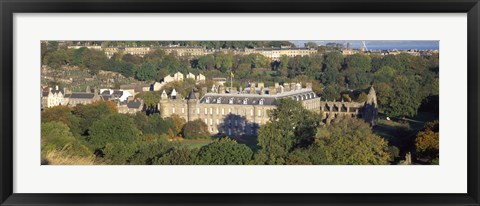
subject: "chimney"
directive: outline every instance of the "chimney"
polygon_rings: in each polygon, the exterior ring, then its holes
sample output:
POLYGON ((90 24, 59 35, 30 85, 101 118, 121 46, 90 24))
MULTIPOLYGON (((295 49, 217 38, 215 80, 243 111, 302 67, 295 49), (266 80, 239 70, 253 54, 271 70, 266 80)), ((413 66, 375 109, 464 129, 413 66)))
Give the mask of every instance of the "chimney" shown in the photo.
POLYGON ((296 84, 292 82, 291 84, 290 82, 290 91, 294 91, 296 88, 296 84))
POLYGON ((58 85, 55 85, 55 90, 57 90, 58 92, 59 88, 58 85))
POLYGON ((274 87, 275 89, 279 88, 279 83, 277 82, 276 81, 274 87))
POLYGON ((307 82, 306 85, 307 90, 308 89, 312 89, 312 83, 311 82, 307 82))
POLYGON ((251 86, 253 87, 250 87, 250 89, 249 93, 251 94, 255 94, 255 87, 251 86))
POLYGON ((265 94, 264 87, 261 87, 260 90, 260 95, 264 95, 265 94))
POLYGON ((269 87, 269 94, 272 95, 276 95, 277 91, 277 88, 275 87, 269 87))
POLYGON ((284 86, 280 86, 279 89, 279 93, 284 93, 285 91, 285 90, 284 86))
POLYGON ((264 87, 264 83, 258 83, 257 86, 259 88, 263 88, 264 87))
POLYGON ((295 86, 295 90, 301 90, 302 89, 302 85, 300 83, 296 83, 295 86))
POLYGON ((285 92, 289 92, 290 90, 290 84, 288 83, 284 83, 283 86, 283 92, 281 93, 285 92))
POLYGON ((221 85, 218 87, 218 93, 221 94, 225 94, 225 86, 221 85))

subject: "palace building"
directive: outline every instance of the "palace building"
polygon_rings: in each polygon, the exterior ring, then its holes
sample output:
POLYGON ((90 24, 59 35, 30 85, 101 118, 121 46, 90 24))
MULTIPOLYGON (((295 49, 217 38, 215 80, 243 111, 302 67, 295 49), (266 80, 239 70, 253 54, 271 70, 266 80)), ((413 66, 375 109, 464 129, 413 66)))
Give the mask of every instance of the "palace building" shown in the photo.
POLYGON ((211 134, 222 133, 230 136, 251 135, 256 135, 259 127, 269 121, 268 111, 276 108, 277 99, 289 98, 301 102, 304 107, 311 110, 323 113, 323 122, 328 124, 332 120, 341 115, 345 115, 363 119, 373 125, 377 114, 377 103, 375 91, 372 86, 366 102, 355 102, 333 101, 323 100, 313 92, 311 83, 307 83, 306 87, 302 87, 300 83, 285 83, 282 85, 277 84, 271 87, 264 87, 263 83, 249 85, 248 87, 242 90, 228 92, 223 85, 213 86, 211 92, 199 97, 199 94, 192 91, 186 98, 181 97, 174 89, 169 95, 164 91, 162 92, 158 107, 163 118, 176 114, 188 121, 199 119, 205 122, 211 134))

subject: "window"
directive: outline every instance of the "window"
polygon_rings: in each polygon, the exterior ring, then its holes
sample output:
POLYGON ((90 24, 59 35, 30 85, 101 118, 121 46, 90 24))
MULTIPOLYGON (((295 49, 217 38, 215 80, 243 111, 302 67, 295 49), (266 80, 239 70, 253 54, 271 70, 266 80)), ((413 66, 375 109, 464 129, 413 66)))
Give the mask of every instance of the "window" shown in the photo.
POLYGON ((230 98, 229 103, 229 104, 233 104, 234 100, 234 98, 230 98))
POLYGON ((208 119, 205 119, 205 124, 208 124, 208 119))
POLYGON ((222 108, 221 111, 222 111, 222 115, 224 115, 224 108, 222 108))
POLYGON ((263 105, 264 103, 264 99, 262 98, 261 100, 260 98, 259 105, 263 105))
POLYGON ((219 125, 219 119, 216 119, 216 125, 219 125))
POLYGON ((172 113, 175 113, 175 108, 172 108, 172 113))
POLYGON ((262 113, 261 110, 258 110, 258 116, 260 117, 262 113))
POLYGON ((210 114, 213 114, 213 108, 210 108, 210 114))
POLYGON ((206 115, 207 113, 208 115, 208 109, 206 108, 204 110, 206 115))
POLYGON ((231 108, 229 108, 228 111, 228 113, 231 113, 231 108))
POLYGON ((210 119, 210 125, 213 125, 213 121, 214 120, 210 119))
POLYGON ((185 113, 185 110, 182 106, 182 113, 185 113))
POLYGON ((216 108, 216 113, 218 116, 219 112, 219 108, 216 108))
POLYGON ((206 99, 206 103, 210 103, 210 97, 207 97, 206 99))
POLYGON ((217 103, 220 104, 222 99, 220 96, 217 100, 217 103))
POLYGON ((197 108, 197 114, 200 114, 200 110, 201 109, 197 108))
POLYGON ((250 115, 253 116, 254 116, 254 113, 252 108, 250 111, 250 115))
POLYGON ((243 100, 243 104, 247 104, 248 102, 248 98, 246 98, 243 100))

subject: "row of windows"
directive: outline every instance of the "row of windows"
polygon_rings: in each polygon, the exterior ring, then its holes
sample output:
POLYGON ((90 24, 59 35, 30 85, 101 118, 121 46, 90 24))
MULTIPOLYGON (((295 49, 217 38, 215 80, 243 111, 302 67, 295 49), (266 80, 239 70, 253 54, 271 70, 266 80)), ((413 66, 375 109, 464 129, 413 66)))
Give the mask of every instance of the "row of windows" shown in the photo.
MULTIPOLYGON (((222 104, 222 97, 221 97, 215 99, 214 97, 213 101, 210 97, 208 97, 205 99, 205 103, 211 103, 211 102, 220 104, 221 102, 222 104)), ((242 100, 239 101, 242 101, 244 105, 248 104, 248 98, 246 98, 242 100)), ((264 104, 264 100, 263 98, 258 101, 259 106, 264 104)), ((234 104, 234 99, 233 97, 229 99, 229 104, 234 104)), ((256 101, 252 101, 253 104, 257 102, 256 101)))
MULTIPOLYGON (((252 135, 250 134, 255 134, 255 128, 250 125, 245 125, 242 130, 245 134, 252 135)), ((218 128, 217 127, 209 126, 209 131, 212 132, 219 132, 218 128)), ((227 132, 228 135, 232 135, 234 130, 233 129, 232 127, 229 127, 226 132, 227 132)), ((207 121, 207 119, 204 120, 207 121)))
MULTIPOLYGON (((213 108, 204 108, 204 114, 211 114, 211 116, 214 112, 213 108)), ((257 116, 261 117, 262 115, 262 110, 259 109, 257 112, 257 116)), ((221 115, 225 115, 225 109, 223 108, 221 108, 221 115)), ((254 110, 252 109, 250 109, 250 116, 254 116, 254 110)), ((215 108, 215 114, 217 114, 218 115, 220 110, 219 108, 215 108)), ((185 112, 185 108, 181 108, 181 113, 184 114, 185 112)), ((176 113, 176 108, 172 108, 172 113, 176 113)), ((229 114, 231 114, 233 109, 229 108, 228 111, 229 114)), ((200 108, 197 108, 197 114, 200 114, 200 108)), ((238 113, 238 109, 236 112, 234 111, 236 113, 238 113)))

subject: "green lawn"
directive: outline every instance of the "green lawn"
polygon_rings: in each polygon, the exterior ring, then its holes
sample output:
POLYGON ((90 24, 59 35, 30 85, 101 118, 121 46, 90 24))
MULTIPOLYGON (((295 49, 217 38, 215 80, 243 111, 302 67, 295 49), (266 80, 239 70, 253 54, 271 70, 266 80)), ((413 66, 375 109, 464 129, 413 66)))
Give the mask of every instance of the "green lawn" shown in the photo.
POLYGON ((414 144, 415 138, 417 133, 424 128, 425 123, 433 121, 438 119, 438 114, 422 112, 419 112, 417 116, 413 117, 399 118, 391 118, 391 120, 386 120, 386 116, 380 113, 377 121, 377 125, 373 127, 374 133, 386 139, 390 144, 399 148, 401 152, 401 156, 407 152, 414 150, 414 144))
POLYGON ((187 147, 191 149, 195 148, 199 148, 212 142, 214 140, 208 139, 198 139, 192 140, 184 139, 181 143, 182 145, 186 145, 187 147))

